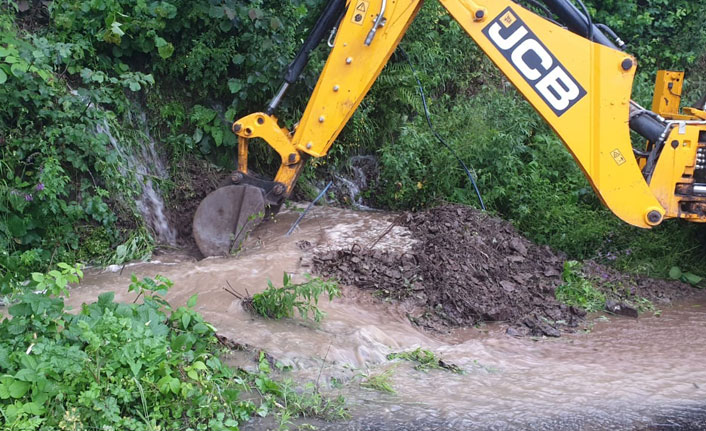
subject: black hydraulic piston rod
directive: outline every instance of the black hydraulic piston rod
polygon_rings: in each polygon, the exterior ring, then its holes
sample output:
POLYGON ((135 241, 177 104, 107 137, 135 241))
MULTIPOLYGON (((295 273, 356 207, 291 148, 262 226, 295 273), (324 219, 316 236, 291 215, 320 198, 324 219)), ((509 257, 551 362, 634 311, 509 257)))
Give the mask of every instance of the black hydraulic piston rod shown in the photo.
POLYGON ((318 20, 294 59, 289 65, 284 78, 284 82, 275 96, 268 105, 266 111, 268 115, 272 114, 280 102, 288 87, 298 79, 309 60, 310 53, 317 47, 324 37, 336 24, 341 18, 345 9, 346 0, 329 0, 318 20))
MULTIPOLYGON (((589 30, 589 22, 586 16, 571 2, 567 0, 542 0, 546 5, 559 19, 570 30, 586 38, 591 34, 594 42, 619 50, 620 48, 608 37, 603 33, 599 27, 592 23, 592 31, 589 30)), ((659 120, 657 115, 648 111, 642 110, 635 104, 631 102, 630 111, 630 119, 629 124, 631 129, 653 143, 657 143, 663 138, 663 134, 666 129, 667 125, 663 122, 659 120)), ((626 71, 635 66, 630 61, 630 64, 625 63, 626 71)))

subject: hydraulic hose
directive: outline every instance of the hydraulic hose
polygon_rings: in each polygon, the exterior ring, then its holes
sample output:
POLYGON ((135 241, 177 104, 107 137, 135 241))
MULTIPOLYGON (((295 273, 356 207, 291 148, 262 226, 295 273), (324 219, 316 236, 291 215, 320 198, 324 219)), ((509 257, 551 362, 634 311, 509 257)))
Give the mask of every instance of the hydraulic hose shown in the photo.
POLYGON ((309 60, 310 53, 315 49, 341 18, 345 9, 346 0, 330 0, 327 4, 312 30, 297 54, 295 58, 288 67, 284 77, 284 82, 273 99, 269 103, 266 109, 268 115, 272 114, 281 101, 289 86, 294 83, 298 79, 309 60))

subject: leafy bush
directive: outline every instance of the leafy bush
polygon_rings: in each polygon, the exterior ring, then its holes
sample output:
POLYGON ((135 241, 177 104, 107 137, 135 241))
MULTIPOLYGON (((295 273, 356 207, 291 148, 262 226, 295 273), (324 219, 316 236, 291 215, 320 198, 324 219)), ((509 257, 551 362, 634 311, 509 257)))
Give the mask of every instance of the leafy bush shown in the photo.
POLYGON ((163 297, 171 283, 163 279, 160 283, 143 281, 142 304, 115 304, 112 293, 101 294, 96 304, 84 305, 78 315, 67 314, 61 299, 38 294, 27 294, 8 310, 13 319, 5 319, 0 326, 0 410, 9 429, 87 428, 116 429, 182 429, 187 428, 236 429, 239 421, 246 420, 256 407, 251 403, 238 401, 238 396, 243 387, 233 380, 234 373, 218 360, 218 346, 213 329, 193 308, 197 297, 192 297, 186 307, 171 309, 163 297))
POLYGON ((0 93, 3 103, 0 109, 0 242, 0 294, 7 294, 32 271, 45 271, 56 261, 73 262, 78 254, 89 260, 105 255, 125 237, 117 225, 119 212, 124 225, 135 225, 135 208, 129 202, 139 188, 124 168, 124 160, 101 130, 117 123, 117 113, 124 112, 129 105, 123 89, 140 90, 154 82, 150 75, 126 71, 118 75, 89 69, 76 60, 81 48, 76 45, 18 31, 4 4, 0 9, 0 68, 3 72, 0 93), (107 247, 79 250, 84 239, 90 243, 98 239, 107 247), (78 73, 69 79, 66 75, 70 68, 78 73))
POLYGON ((253 295, 251 299, 247 299, 244 303, 245 307, 252 308, 258 315, 274 319, 290 318, 294 316, 295 309, 299 312, 300 316, 306 320, 311 312, 314 320, 319 323, 326 315, 317 307, 320 294, 327 294, 330 301, 340 296, 340 290, 336 282, 324 280, 307 276, 307 281, 300 284, 293 284, 289 275, 284 272, 283 281, 283 286, 279 288, 274 286, 272 282, 268 280, 268 287, 264 292, 253 295))
MULTIPOLYGON (((303 388, 297 388, 291 380, 285 379, 281 382, 275 381, 272 376, 273 370, 268 357, 263 351, 259 355, 258 369, 256 373, 241 373, 241 378, 251 387, 257 391, 262 401, 257 414, 264 417, 273 411, 279 422, 279 429, 288 429, 287 426, 291 424, 290 418, 300 417, 317 418, 330 421, 348 419, 350 418, 345 406, 345 399, 341 396, 330 398, 321 394, 317 385, 310 383, 305 384, 303 388)), ((285 367, 275 361, 274 367, 281 370, 285 367)))
POLYGON ((587 2, 593 13, 595 21, 607 24, 627 43, 627 51, 637 56, 639 63, 644 71, 654 73, 657 68, 682 70, 694 64, 704 53, 703 48, 706 44, 706 31, 702 24, 706 14, 704 10, 706 3, 702 0, 693 1, 687 0, 668 1, 662 0, 626 0, 592 1, 587 2))

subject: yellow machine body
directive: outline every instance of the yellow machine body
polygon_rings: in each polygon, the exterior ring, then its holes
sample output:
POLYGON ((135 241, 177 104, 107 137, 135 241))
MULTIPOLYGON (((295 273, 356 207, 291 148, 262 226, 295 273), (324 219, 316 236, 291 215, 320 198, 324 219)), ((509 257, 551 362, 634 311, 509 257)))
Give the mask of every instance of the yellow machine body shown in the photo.
MULTIPOLYGON (((647 180, 633 151, 628 123, 630 116, 630 97, 637 61, 624 52, 590 41, 555 24, 508 0, 439 0, 445 8, 554 130, 573 156, 606 206, 625 222, 645 228, 659 224, 665 218, 680 217, 697 221, 706 221, 706 212, 699 212, 706 198, 685 197, 693 180, 700 146, 706 146, 706 113, 695 109, 678 110, 684 75, 676 72, 659 72, 653 110, 674 124, 652 176, 647 180)), ((251 114, 234 122, 234 131, 239 137, 239 171, 247 174, 247 147, 249 138, 262 138, 281 155, 282 164, 274 180, 285 185, 288 196, 307 158, 325 156, 391 56, 422 5, 423 0, 348 0, 346 14, 341 20, 330 54, 304 113, 294 132, 281 128, 275 117, 260 113, 251 114), (367 38, 376 20, 382 23, 369 45, 367 38), (384 4, 384 17, 378 20, 384 4)))

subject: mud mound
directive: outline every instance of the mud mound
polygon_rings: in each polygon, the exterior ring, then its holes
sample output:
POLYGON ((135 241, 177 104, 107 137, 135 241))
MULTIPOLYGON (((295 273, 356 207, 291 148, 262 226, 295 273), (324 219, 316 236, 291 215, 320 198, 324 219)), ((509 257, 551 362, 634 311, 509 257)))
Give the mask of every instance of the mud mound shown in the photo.
MULTIPOLYGON (((412 301, 425 310, 420 316, 411 318, 419 325, 435 329, 446 326, 471 326, 484 321, 508 322, 514 334, 559 336, 561 331, 576 328, 586 313, 582 310, 557 302, 554 291, 560 284, 565 257, 546 246, 538 246, 520 235, 511 224, 471 208, 455 205, 446 205, 428 211, 403 215, 398 223, 410 229, 413 238, 418 241, 412 253, 401 254, 355 245, 351 249, 316 253, 313 259, 314 270, 322 275, 335 277, 344 283, 367 289, 374 289, 388 297, 412 301)), ((668 282, 650 284, 648 279, 627 276, 592 263, 586 269, 587 277, 601 281, 597 283, 611 300, 623 301, 641 294, 651 300, 674 300, 685 287, 668 282)))
POLYGON ((575 327, 583 313, 555 301, 554 291, 561 281, 561 274, 564 258, 547 247, 535 245, 517 233, 511 224, 470 208, 453 205, 447 205, 424 212, 406 215, 400 224, 407 226, 418 243, 413 253, 402 255, 355 246, 350 250, 335 251, 317 255, 314 259, 314 268, 323 275, 336 277, 345 283, 378 290, 391 297, 402 299, 411 298, 423 305, 428 311, 415 319, 420 325, 438 328, 439 323, 448 326, 469 326, 484 321, 501 321, 525 328, 533 334, 559 335, 558 327, 575 327))

